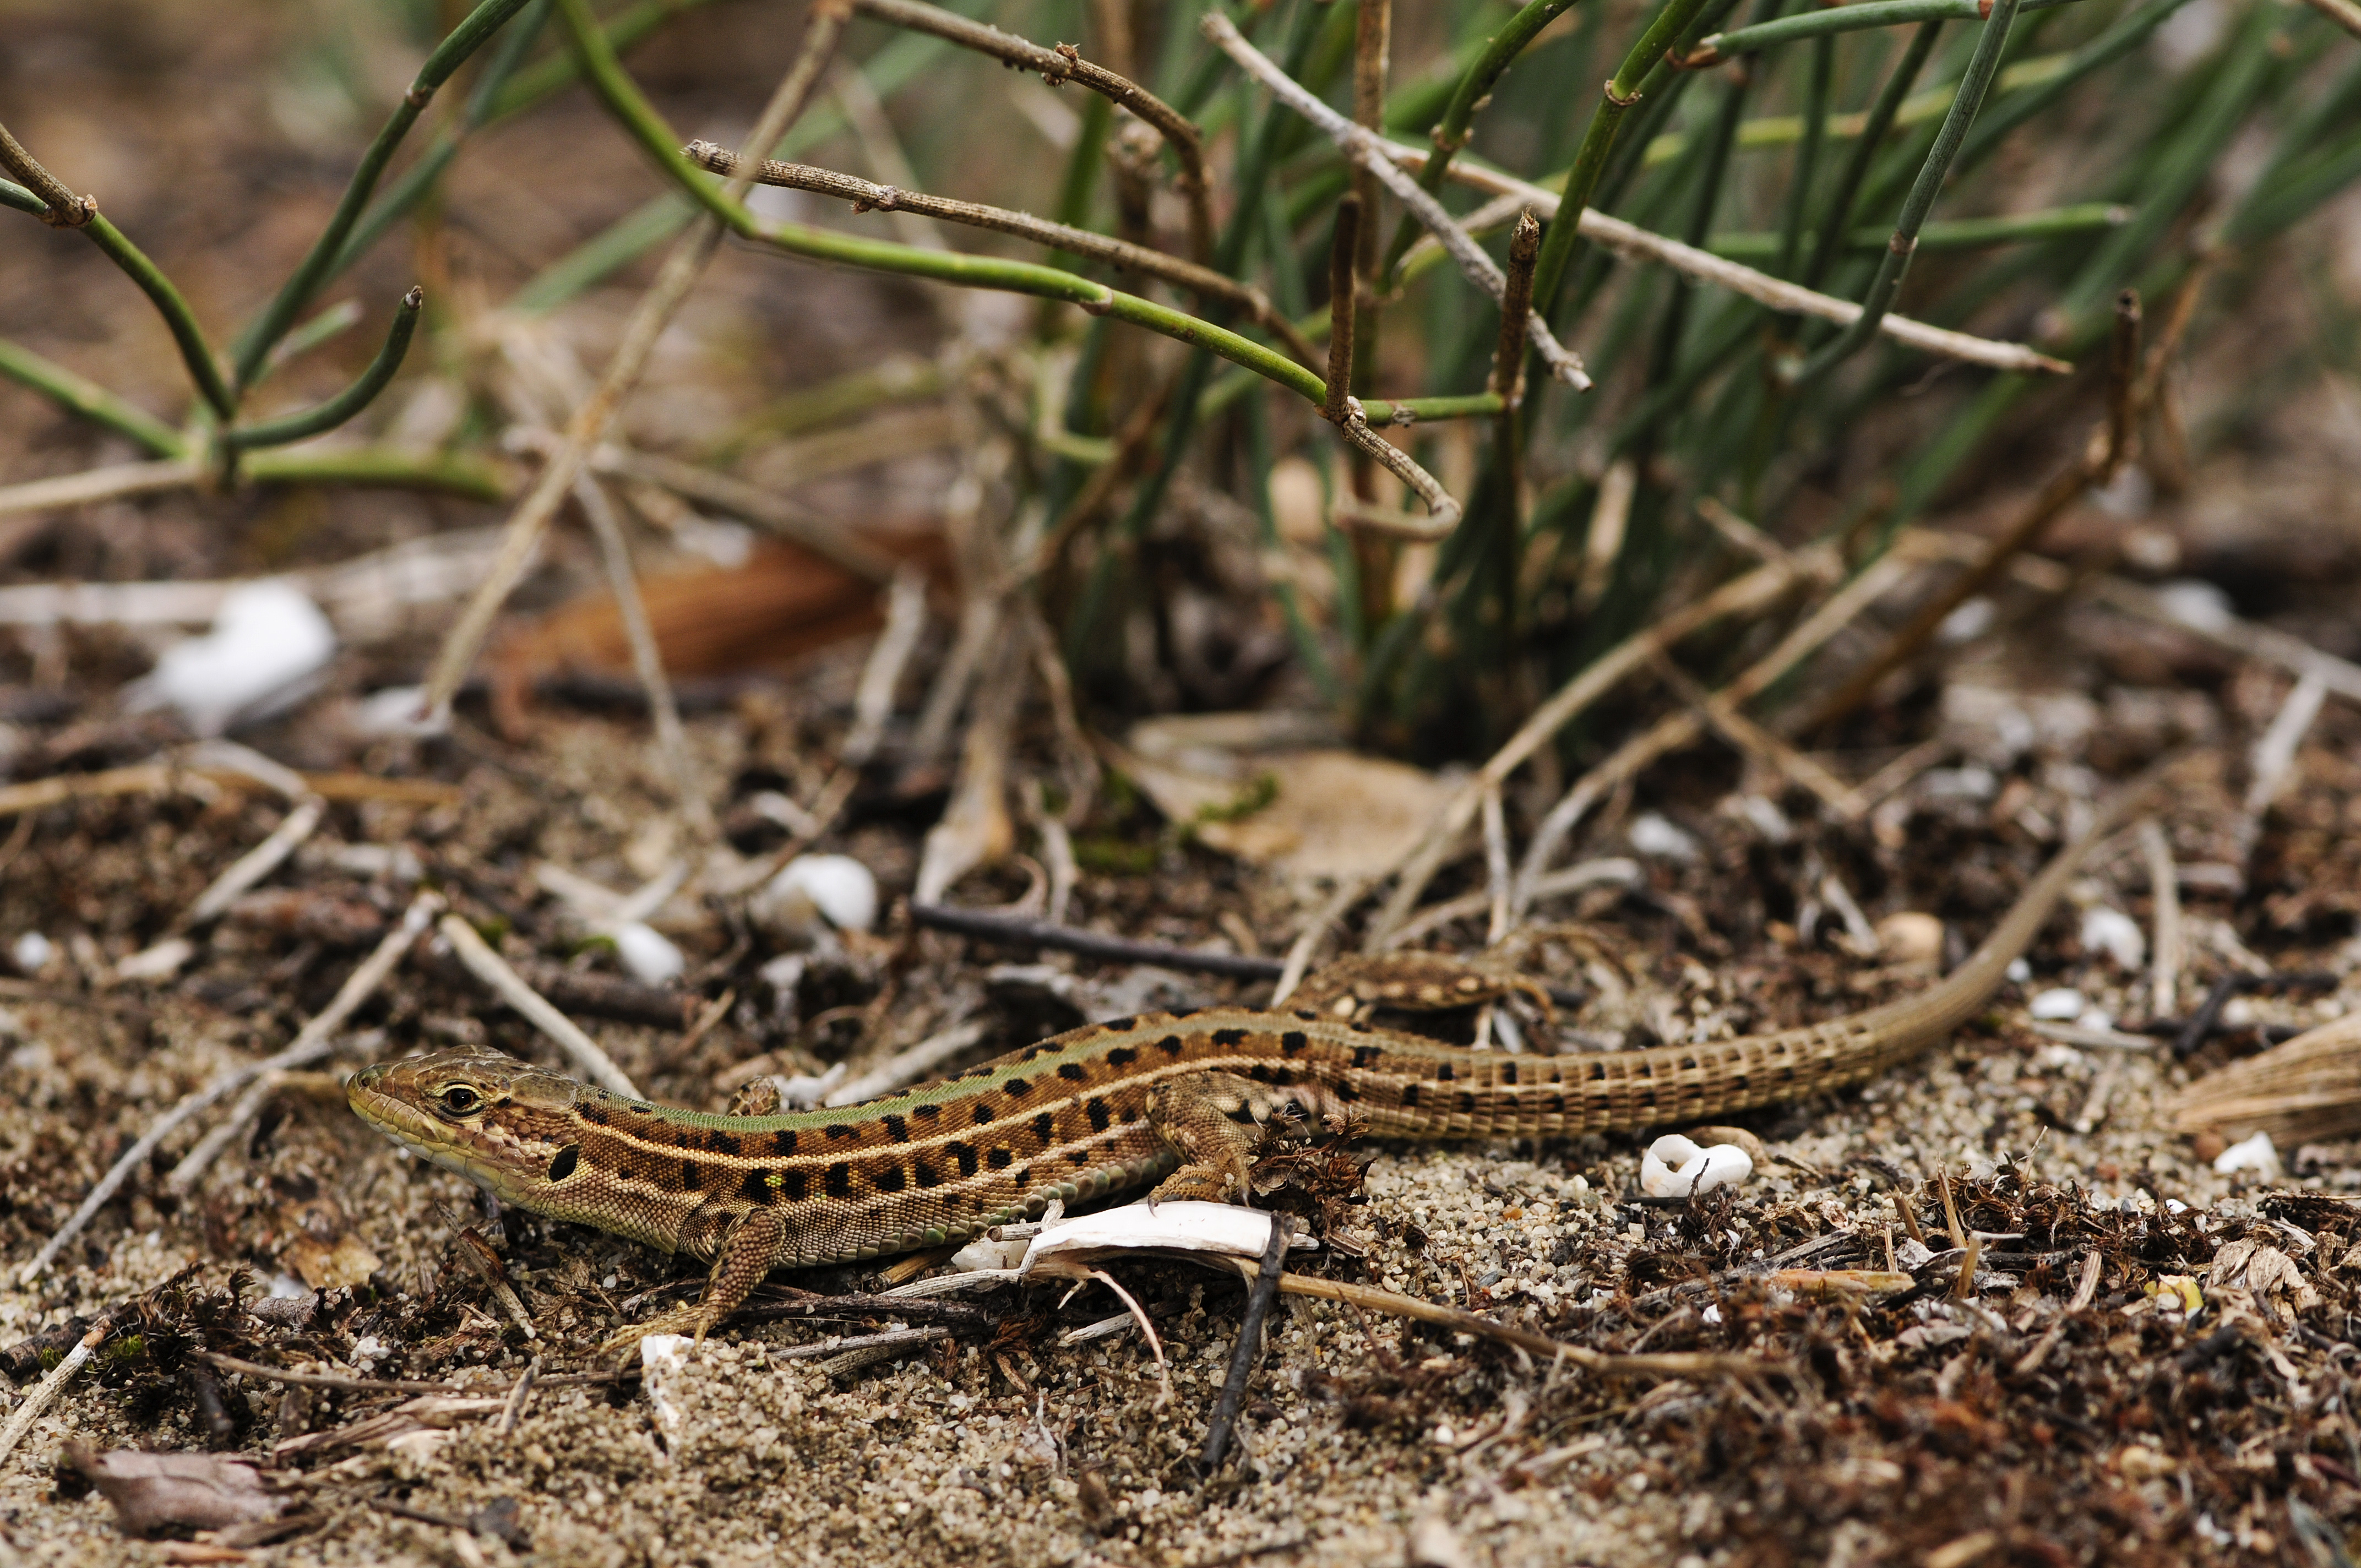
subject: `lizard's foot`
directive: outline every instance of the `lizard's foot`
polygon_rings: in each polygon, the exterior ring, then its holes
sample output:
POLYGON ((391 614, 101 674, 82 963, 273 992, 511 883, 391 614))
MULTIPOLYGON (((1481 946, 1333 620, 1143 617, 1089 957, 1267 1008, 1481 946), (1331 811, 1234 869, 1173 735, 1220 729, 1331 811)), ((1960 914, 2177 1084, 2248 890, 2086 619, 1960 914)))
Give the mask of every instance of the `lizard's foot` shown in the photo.
POLYGON ((1247 1178, 1242 1160, 1235 1167, 1198 1164, 1185 1165, 1156 1186, 1149 1194, 1148 1202, 1186 1201, 1236 1202, 1244 1196, 1247 1178))
POLYGON ((600 1354, 631 1353, 642 1340, 652 1335, 689 1334, 700 1344, 711 1330, 718 1327, 723 1314, 709 1314, 707 1309, 713 1293, 708 1289, 707 1301, 686 1304, 663 1312, 644 1321, 625 1327, 600 1343, 600 1354))

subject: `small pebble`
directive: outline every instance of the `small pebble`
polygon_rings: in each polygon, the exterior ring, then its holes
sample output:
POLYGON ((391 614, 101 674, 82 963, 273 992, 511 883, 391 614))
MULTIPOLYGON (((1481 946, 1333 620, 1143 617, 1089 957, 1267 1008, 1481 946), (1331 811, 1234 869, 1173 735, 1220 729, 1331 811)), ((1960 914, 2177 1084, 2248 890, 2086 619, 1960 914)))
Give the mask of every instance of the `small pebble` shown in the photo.
POLYGON ((2138 925, 2124 912, 2103 905, 2094 905, 2083 911, 2080 935, 2081 945, 2087 949, 2105 953, 2120 970, 2136 971, 2143 966, 2146 957, 2146 939, 2138 925))
POLYGON ((2281 1180, 2284 1173, 2273 1142, 2267 1132, 2258 1132, 2247 1138, 2230 1146, 2213 1161, 2213 1168, 2217 1174, 2227 1175, 2242 1172, 2253 1172, 2267 1181, 2281 1180))
POLYGON ((2060 1022, 2077 1019, 2085 1010, 2086 1001, 2079 991, 2070 987, 2059 987, 2046 990, 2035 995, 2028 1003, 2028 1011, 2032 1018, 2042 1021, 2060 1022))

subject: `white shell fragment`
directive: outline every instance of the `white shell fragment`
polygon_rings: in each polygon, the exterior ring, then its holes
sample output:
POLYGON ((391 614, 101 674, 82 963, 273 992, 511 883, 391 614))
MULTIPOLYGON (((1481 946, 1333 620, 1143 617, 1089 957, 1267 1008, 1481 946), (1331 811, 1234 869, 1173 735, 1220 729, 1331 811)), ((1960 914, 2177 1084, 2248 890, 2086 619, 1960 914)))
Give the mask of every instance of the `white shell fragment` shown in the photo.
MULTIPOLYGON (((1091 1261, 1105 1255, 1146 1250, 1216 1255, 1258 1260, 1268 1245, 1271 1218, 1268 1213, 1225 1203, 1175 1201, 1150 1204, 1141 1201, 1045 1226, 1027 1248, 1019 1273, 1081 1274, 1091 1261)), ((1316 1249, 1316 1240, 1305 1234, 1290 1237, 1290 1251, 1316 1249)))
POLYGON ((1643 1194, 1653 1198, 1675 1198, 1709 1191, 1721 1186, 1741 1184, 1751 1179, 1754 1163, 1746 1150, 1734 1144, 1719 1144, 1707 1148, 1680 1135, 1666 1135, 1653 1142, 1643 1157, 1641 1179, 1643 1194))
POLYGON ((686 959, 678 947, 651 927, 642 922, 630 922, 615 927, 610 934, 622 965, 636 979, 648 985, 664 985, 677 978, 686 969, 686 959))
POLYGON ((217 736, 237 722, 283 710, 306 696, 335 651, 336 636, 327 618, 302 589, 280 578, 238 585, 225 595, 210 632, 181 641, 164 650, 152 671, 126 690, 126 703, 134 712, 171 706, 200 736, 217 736))
POLYGON ((1698 858, 1699 851, 1694 836, 1658 814, 1651 812, 1642 814, 1631 823, 1627 835, 1631 847, 1639 854, 1652 858, 1692 861, 1698 858))
POLYGON ((758 927, 783 939, 807 942, 817 939, 829 929, 867 931, 873 927, 879 909, 879 893, 874 876, 862 862, 847 855, 823 854, 796 856, 748 901, 748 914, 758 927))
POLYGON ((355 703, 349 723, 358 735, 374 738, 423 739, 441 734, 448 729, 448 714, 430 712, 424 707, 424 688, 417 685, 383 687, 355 703))
POLYGON ((9 948, 11 961, 19 972, 26 975, 34 975, 46 967, 57 950, 56 947, 42 932, 27 931, 18 936, 9 948))
POLYGON ((653 1409, 658 1430, 668 1448, 685 1421, 686 1413, 673 1397, 679 1375, 686 1370, 693 1340, 688 1336, 674 1334, 650 1334, 638 1341, 643 1373, 643 1386, 653 1409))
POLYGON ((2055 987, 2037 993, 2028 1003, 2028 1012, 2033 1020, 2057 1022, 2071 1021, 2081 1016, 2086 1008, 2086 1001, 2079 991, 2070 987, 2055 987))
POLYGON ((2253 1172, 2268 1181, 2279 1180, 2284 1174, 2274 1143, 2267 1132, 2257 1132, 2251 1136, 2227 1147, 2213 1163, 2216 1174, 2229 1175, 2243 1172, 2253 1172))
POLYGON ((2146 938, 2138 924, 2121 911, 2103 905, 2092 905, 2082 912, 2080 938, 2084 948, 2105 953, 2119 969, 2128 971, 2140 970, 2146 960, 2146 938))

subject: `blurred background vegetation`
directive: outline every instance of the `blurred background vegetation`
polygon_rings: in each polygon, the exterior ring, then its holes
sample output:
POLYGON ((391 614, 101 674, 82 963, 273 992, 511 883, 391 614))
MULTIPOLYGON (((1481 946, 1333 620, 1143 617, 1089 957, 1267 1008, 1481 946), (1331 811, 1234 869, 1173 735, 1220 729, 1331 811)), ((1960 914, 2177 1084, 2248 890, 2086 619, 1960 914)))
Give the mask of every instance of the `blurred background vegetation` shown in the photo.
MULTIPOLYGON (((1965 0, 1867 0, 1832 13, 1781 0, 1464 2, 1399 7, 1384 43, 1383 128, 1413 147, 1466 128, 1459 162, 1561 189, 1588 137, 1591 208, 1847 301, 1899 279, 1896 313, 2055 355, 2072 373, 1995 372, 1791 313, 1561 236, 1543 242, 1541 310, 1597 380, 1577 392, 1532 367, 1515 411, 1388 427, 1466 509, 1442 539, 1414 542, 1350 518, 1421 510, 1291 392, 1211 355, 1074 308, 781 259, 736 244, 680 325, 697 346, 655 367, 627 422, 636 442, 759 480, 766 451, 952 396, 1010 444, 1007 465, 985 477, 1009 562, 1031 556, 1038 603, 1085 697, 1103 716, 1294 703, 1325 707, 1369 743, 1431 761, 1481 754, 1599 651, 1745 562, 1743 519, 1777 544, 1835 540, 1855 567, 1930 512, 1990 524, 2076 460, 2107 402, 2109 327, 2125 289, 2224 375, 2196 409, 2166 374, 2140 418, 2140 456, 2100 493, 2119 517, 2187 488, 2211 456, 2255 448, 2283 405, 2343 387, 2356 355, 2353 214, 2336 200, 2361 169, 2361 47, 2329 12, 2272 0, 2080 0, 1980 16, 1965 0), (1932 203, 1906 271, 1888 242, 1916 185, 1932 203), (1993 72, 1982 104, 1953 107, 1981 50, 1993 72)), ((285 485, 390 486, 413 530, 484 513, 519 484, 476 327, 488 316, 553 323, 593 368, 694 203, 601 114, 546 0, 507 16, 394 145, 379 132, 423 61, 469 14, 434 0, 333 5, 14 7, 1 74, 18 138, 153 256, 235 368, 240 422, 323 404, 363 381, 411 281, 427 285, 419 348, 331 443, 247 454, 240 489, 170 503, 265 566, 318 522, 285 485), (274 315, 269 302, 310 250, 320 276, 274 315), (372 137, 390 152, 372 190, 351 181, 372 137)), ((1190 224, 1170 147, 1104 97, 1024 74, 939 38, 855 17, 827 82, 778 155, 939 195, 992 202, 1186 256, 1190 224)), ((1197 124, 1213 181, 1213 265, 1258 289, 1315 344, 1328 333, 1332 236, 1353 172, 1334 144, 1211 46, 1195 0, 964 0, 955 9, 1132 76, 1197 124)), ((20 481, 128 457, 222 456, 155 321, 93 249, 38 223, 31 197, 0 231, 7 478, 20 481)), ((1484 393, 1500 313, 1378 197, 1361 257, 1355 391, 1389 400, 1484 393)), ((606 36, 675 133, 734 144, 802 36, 804 6, 640 0, 604 11, 606 36)), ((1278 0, 1229 13, 1262 50, 1347 115, 1376 18, 1349 1, 1278 0)), ((1213 302, 996 234, 758 189, 756 212, 853 234, 1070 267, 1221 321, 1213 302)), ((19 532, 10 547, 37 576, 152 573, 71 533, 19 532)), ((837 496, 840 521, 926 510, 947 481, 942 465, 837 496)), ((1702 652, 1707 668, 1759 653, 1762 628, 1702 652)), ((1514 214, 1494 203, 1479 239, 1501 258, 1514 214)), ((1455 213, 1484 206, 1482 192, 1435 182, 1455 213)))

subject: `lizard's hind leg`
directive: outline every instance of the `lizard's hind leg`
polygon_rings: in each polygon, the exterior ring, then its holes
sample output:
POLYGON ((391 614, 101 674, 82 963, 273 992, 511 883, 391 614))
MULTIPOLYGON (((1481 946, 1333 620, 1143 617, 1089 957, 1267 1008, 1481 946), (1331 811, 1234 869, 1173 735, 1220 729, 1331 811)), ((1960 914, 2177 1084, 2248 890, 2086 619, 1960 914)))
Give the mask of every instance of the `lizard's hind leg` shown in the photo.
POLYGON ((1182 1166, 1150 1192, 1151 1201, 1245 1201, 1249 1197, 1247 1157, 1260 1140, 1260 1124, 1290 1102, 1290 1097, 1233 1073, 1209 1071, 1187 1075, 1156 1086, 1147 1095, 1145 1109, 1148 1121, 1181 1157, 1182 1166))

